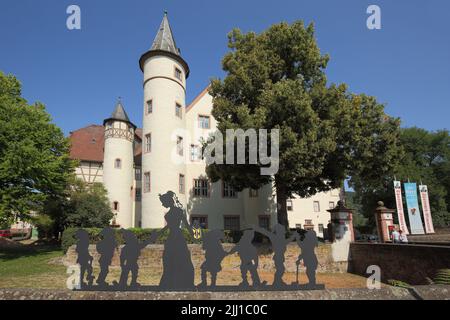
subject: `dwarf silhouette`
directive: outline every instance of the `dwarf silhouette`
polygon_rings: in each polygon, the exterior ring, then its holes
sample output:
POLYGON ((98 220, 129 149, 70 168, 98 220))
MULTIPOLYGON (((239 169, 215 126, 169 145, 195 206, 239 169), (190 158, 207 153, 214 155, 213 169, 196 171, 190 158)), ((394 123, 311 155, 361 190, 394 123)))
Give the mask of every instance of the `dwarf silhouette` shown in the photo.
POLYGON ((298 258, 296 262, 298 267, 302 259, 306 269, 306 274, 308 278, 309 283, 308 284, 309 287, 316 287, 316 270, 318 265, 318 261, 315 253, 315 249, 318 245, 318 242, 316 234, 314 230, 310 230, 305 233, 305 236, 303 240, 298 240, 297 243, 301 249, 301 253, 298 258))
POLYGON ((203 244, 202 246, 205 251, 205 260, 201 266, 201 278, 202 282, 200 284, 201 287, 207 287, 207 273, 209 272, 211 276, 211 288, 216 286, 217 273, 221 271, 221 263, 223 259, 227 254, 225 250, 223 249, 221 240, 223 240, 225 236, 223 230, 213 230, 208 232, 203 235, 203 244))
POLYGON ((286 234, 286 230, 284 226, 280 224, 275 224, 273 232, 270 232, 265 229, 255 226, 251 227, 256 231, 268 237, 272 245, 272 249, 274 252, 273 260, 275 264, 276 272, 275 271, 274 281, 272 285, 275 287, 280 287, 287 285, 283 282, 282 278, 285 271, 285 267, 284 265, 286 248, 288 243, 298 238, 298 233, 295 232, 291 237, 286 239, 285 234, 286 234))
POLYGON ((254 230, 245 230, 239 242, 232 248, 228 254, 232 254, 236 252, 239 254, 241 261, 241 265, 240 267, 242 279, 240 286, 245 287, 250 287, 247 278, 247 273, 249 272, 252 278, 252 286, 260 286, 261 284, 259 276, 257 270, 259 261, 258 254, 256 248, 252 243, 254 236, 254 230))
POLYGON ((109 227, 105 227, 99 234, 104 237, 97 243, 96 248, 100 256, 99 260, 100 268, 100 273, 96 281, 99 286, 108 286, 108 284, 105 280, 109 272, 109 267, 111 263, 117 245, 113 229, 109 227))
POLYGON ((93 259, 89 252, 89 236, 88 232, 82 229, 77 230, 75 235, 77 240, 75 251, 77 252, 77 262, 80 266, 80 282, 83 287, 85 285, 84 281, 86 273, 86 279, 88 282, 88 286, 92 286, 93 280, 94 280, 92 263, 93 259))
POLYGON ((121 288, 127 288, 127 282, 130 272, 132 277, 131 280, 130 287, 135 288, 141 286, 137 281, 139 268, 138 263, 138 259, 140 255, 142 249, 152 242, 152 238, 145 241, 139 242, 136 236, 133 232, 129 230, 121 229, 125 244, 122 248, 120 257, 121 273, 119 284, 121 288))

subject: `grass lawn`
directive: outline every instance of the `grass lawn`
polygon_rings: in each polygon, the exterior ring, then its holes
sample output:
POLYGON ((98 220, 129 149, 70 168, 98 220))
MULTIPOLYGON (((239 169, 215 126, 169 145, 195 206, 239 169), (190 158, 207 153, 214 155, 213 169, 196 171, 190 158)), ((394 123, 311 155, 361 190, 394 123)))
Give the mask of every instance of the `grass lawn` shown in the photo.
MULTIPOLYGON (((54 289, 62 289, 66 288, 66 281, 68 276, 66 273, 66 268, 62 263, 63 252, 55 245, 37 245, 29 244, 18 248, 5 250, 1 249, 0 256, 0 288, 31 288, 54 289)), ((317 282, 325 284, 326 288, 366 288, 366 278, 348 273, 317 273, 317 282)), ((157 285, 161 276, 161 270, 153 268, 144 267, 140 269, 139 282, 144 285, 157 285)), ((217 285, 236 285, 240 283, 241 279, 239 269, 231 271, 223 271, 218 274, 217 285)), ((110 274, 107 279, 108 283, 119 279, 120 273, 120 268, 113 266, 110 270, 110 274)), ((265 280, 270 285, 273 280, 273 273, 260 270, 259 273, 261 280, 265 280)), ((289 284, 296 280, 296 274, 286 272, 284 276, 284 281, 289 284)), ((306 283, 307 279, 304 273, 301 273, 299 279, 301 283, 306 283)), ((196 283, 200 283, 200 274, 196 269, 196 283)), ((98 275, 99 271, 98 268, 94 268, 94 275, 98 275)))

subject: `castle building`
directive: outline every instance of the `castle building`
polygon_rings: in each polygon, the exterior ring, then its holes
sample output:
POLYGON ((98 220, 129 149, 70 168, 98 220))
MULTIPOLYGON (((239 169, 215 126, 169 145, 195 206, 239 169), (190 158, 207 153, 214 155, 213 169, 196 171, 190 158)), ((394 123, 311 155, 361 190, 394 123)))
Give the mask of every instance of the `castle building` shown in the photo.
MULTIPOLYGON (((122 102, 118 101, 110 117, 105 119, 103 125, 93 125, 71 132, 71 158, 79 160, 81 165, 75 170, 78 177, 89 183, 102 182, 107 190, 114 214, 113 225, 127 228, 131 227, 158 228, 164 226, 164 210, 158 196, 170 190, 176 193, 190 221, 196 221, 204 228, 212 229, 239 230, 255 224, 270 229, 276 222, 276 199, 272 186, 268 185, 256 190, 246 189, 238 193, 229 185, 221 181, 213 183, 208 180, 205 170, 206 165, 201 155, 201 142, 216 130, 218 124, 211 114, 212 108, 212 99, 206 87, 188 106, 185 100, 187 79, 190 71, 188 64, 182 57, 176 45, 166 13, 150 49, 140 57, 139 63, 143 76, 144 99, 142 108, 143 128, 137 128, 129 118, 122 102)), ((322 237, 331 215, 325 210, 333 208, 341 196, 341 190, 337 189, 304 199, 297 197, 287 201, 290 228, 313 229, 322 237)))

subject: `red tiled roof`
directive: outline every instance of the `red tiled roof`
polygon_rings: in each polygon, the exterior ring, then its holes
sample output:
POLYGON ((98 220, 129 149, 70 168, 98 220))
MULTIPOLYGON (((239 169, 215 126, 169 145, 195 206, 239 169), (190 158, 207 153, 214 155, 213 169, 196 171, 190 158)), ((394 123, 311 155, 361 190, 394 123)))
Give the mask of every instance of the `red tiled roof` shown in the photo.
MULTIPOLYGON (((104 152, 104 127, 101 125, 89 125, 89 126, 79 129, 70 133, 70 140, 71 144, 70 157, 73 159, 98 162, 103 162, 104 152)), ((136 142, 134 155, 135 157, 135 161, 139 159, 142 152, 140 144, 136 142)), ((135 132, 137 139, 142 141, 142 129, 137 128, 135 132)))

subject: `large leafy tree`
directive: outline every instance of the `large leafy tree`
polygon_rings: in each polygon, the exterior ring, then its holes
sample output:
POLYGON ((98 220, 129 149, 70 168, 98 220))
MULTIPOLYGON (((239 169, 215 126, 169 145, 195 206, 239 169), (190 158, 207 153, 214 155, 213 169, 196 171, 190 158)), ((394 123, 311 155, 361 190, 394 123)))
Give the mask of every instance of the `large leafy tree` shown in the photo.
POLYGON ((279 171, 273 176, 260 175, 261 162, 255 165, 210 164, 207 168, 208 176, 214 181, 221 179, 228 182, 238 190, 250 187, 255 189, 272 181, 276 191, 279 223, 288 226, 286 200, 295 195, 306 197, 341 186, 345 177, 358 175, 369 181, 377 179, 392 168, 396 161, 399 121, 385 115, 383 106, 373 97, 349 93, 346 85, 327 84, 325 72, 329 57, 321 54, 315 39, 313 25, 305 26, 301 20, 292 24, 280 23, 259 34, 251 32, 245 34, 235 28, 228 36, 229 51, 224 57, 222 63, 226 76, 223 80, 216 79, 212 81, 210 91, 213 98, 213 116, 218 120, 218 129, 225 135, 227 129, 279 129, 279 171))
POLYGON ((0 220, 11 222, 15 217, 24 220, 29 220, 31 212, 38 212, 49 197, 56 197, 64 193, 68 181, 73 172, 74 164, 69 157, 69 140, 65 138, 61 129, 51 122, 51 117, 45 110, 44 105, 37 103, 30 106, 25 99, 21 97, 21 85, 15 77, 0 72, 0 220))
POLYGON ((419 128, 414 127, 410 128, 402 128, 400 138, 402 148, 404 151, 401 155, 396 168, 389 174, 382 176, 371 185, 357 178, 354 179, 357 198, 357 202, 361 204, 361 211, 372 221, 374 207, 378 200, 383 200, 387 206, 395 208, 395 200, 393 186, 392 182, 395 178, 404 182, 408 181, 421 182, 427 185, 429 190, 430 206, 434 224, 438 226, 450 226, 450 137, 447 130, 441 130, 434 132, 419 128))

